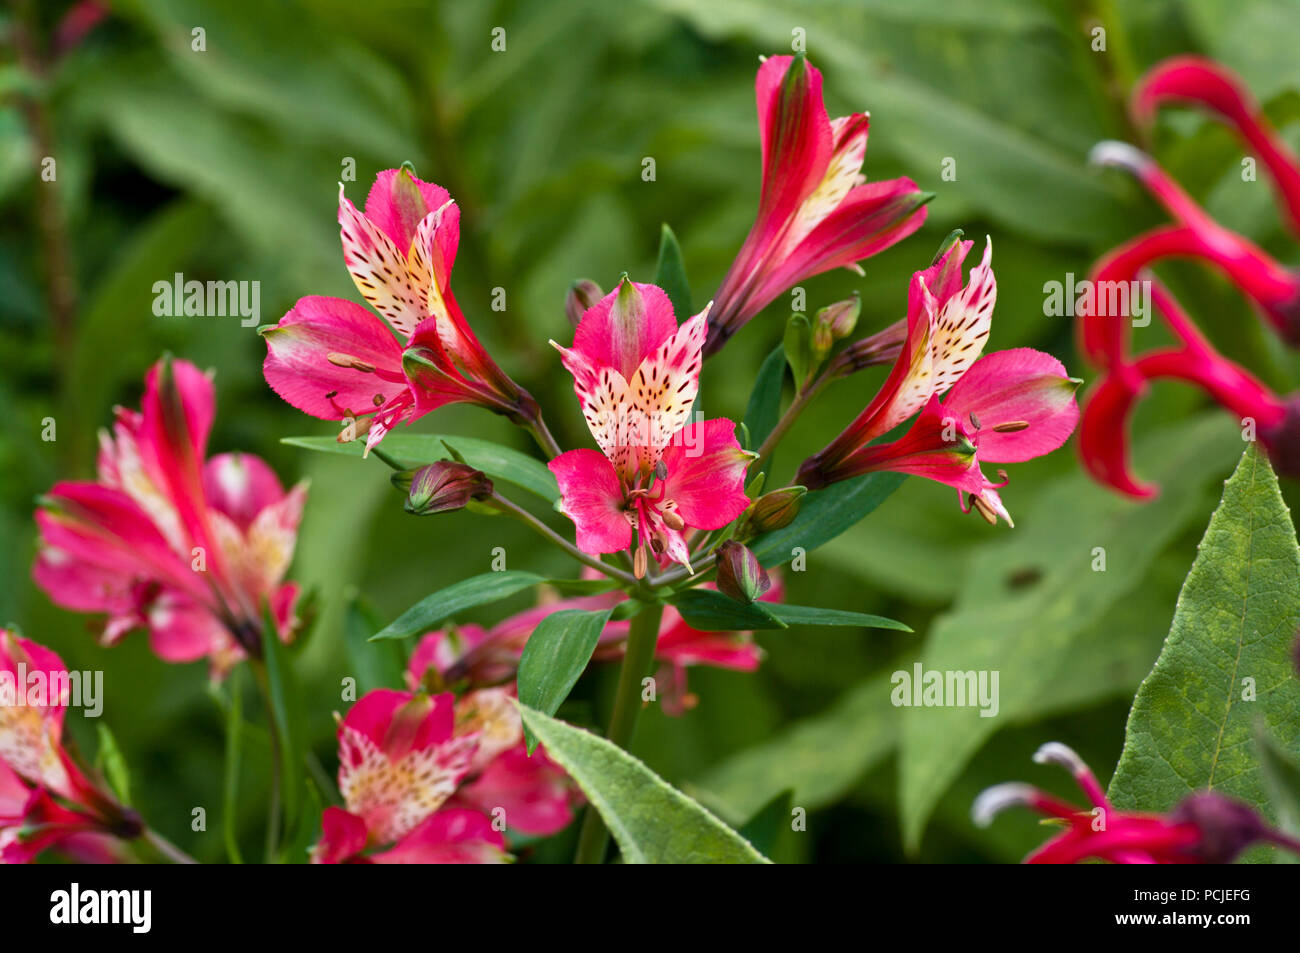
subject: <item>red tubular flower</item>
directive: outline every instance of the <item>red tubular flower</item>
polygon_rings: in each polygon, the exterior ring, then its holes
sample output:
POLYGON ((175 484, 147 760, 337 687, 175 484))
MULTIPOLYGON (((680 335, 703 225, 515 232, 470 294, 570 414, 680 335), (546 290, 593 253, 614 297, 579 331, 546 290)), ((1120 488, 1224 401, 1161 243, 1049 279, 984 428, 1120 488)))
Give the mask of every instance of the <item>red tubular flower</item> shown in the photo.
POLYGON ((872 471, 887 470, 918 475, 955 487, 963 510, 973 506, 986 520, 1011 519, 997 492, 1005 483, 994 484, 981 472, 980 463, 1022 462, 1058 449, 1073 431, 1079 413, 1073 396, 1077 381, 1068 377, 1062 364, 1051 356, 1026 347, 980 356, 989 333, 997 287, 991 267, 991 242, 964 288, 961 283, 963 261, 973 243, 954 240, 929 268, 913 275, 909 298, 906 338, 885 384, 864 410, 831 444, 802 463, 795 481, 811 490, 872 471), (888 444, 871 443, 919 411, 919 416, 906 434, 888 444), (946 400, 939 395, 951 388, 946 400))
POLYGON ((269 604, 282 640, 292 638, 298 586, 282 581, 291 560, 307 488, 303 483, 286 493, 270 468, 256 456, 226 453, 205 459, 216 407, 211 378, 190 363, 165 359, 149 370, 141 412, 119 408, 112 433, 101 433, 97 482, 58 482, 42 500, 36 516, 42 542, 32 576, 56 603, 72 610, 107 613, 103 639, 112 644, 134 629, 147 629, 153 651, 166 661, 185 662, 207 657, 218 675, 249 652, 260 652, 263 607, 269 604))
POLYGON ((137 816, 98 788, 76 764, 62 745, 63 722, 70 699, 68 670, 57 654, 42 646, 0 628, 0 863, 27 863, 49 848, 78 855, 90 847, 102 859, 114 859, 112 847, 105 850, 104 837, 135 838, 144 830, 137 816))
POLYGON ((447 403, 473 402, 526 425, 539 419, 535 401, 500 369, 477 340, 450 289, 450 277, 459 241, 459 209, 443 188, 417 179, 406 166, 379 173, 361 214, 339 189, 339 217, 345 262, 360 293, 384 319, 346 299, 312 296, 301 298, 277 325, 261 329, 268 349, 263 371, 268 383, 283 399, 306 413, 323 419, 356 421, 344 434, 348 440, 365 433, 367 452, 397 423, 412 421, 447 403))
POLYGON ((916 231, 924 223, 926 195, 907 177, 868 184, 860 171, 866 150, 869 116, 858 113, 830 120, 822 99, 822 75, 801 55, 768 57, 757 72, 756 95, 762 150, 763 178, 757 219, 718 291, 710 317, 705 356, 717 352, 734 333, 777 296, 800 281, 840 266, 861 270, 857 263, 887 248, 916 231))
POLYGON ((1082 811, 1029 785, 1018 783, 999 784, 984 791, 972 805, 972 819, 978 827, 988 826, 996 815, 1009 807, 1022 806, 1064 823, 1065 829, 1025 859, 1026 863, 1065 864, 1094 859, 1123 864, 1228 863, 1252 843, 1265 842, 1300 853, 1300 842, 1268 827, 1249 806, 1210 791, 1193 793, 1166 815, 1119 811, 1109 803, 1093 772, 1071 748, 1055 742, 1043 745, 1034 755, 1035 763, 1056 765, 1069 770, 1093 807, 1082 811))

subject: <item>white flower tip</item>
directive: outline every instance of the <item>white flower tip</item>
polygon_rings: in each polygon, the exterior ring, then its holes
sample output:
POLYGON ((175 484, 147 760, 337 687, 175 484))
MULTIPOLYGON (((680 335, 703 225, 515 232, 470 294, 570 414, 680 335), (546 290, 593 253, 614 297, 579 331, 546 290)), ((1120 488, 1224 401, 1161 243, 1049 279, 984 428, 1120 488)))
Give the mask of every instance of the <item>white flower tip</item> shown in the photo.
POLYGON ((972 804, 971 817, 975 826, 982 828, 988 827, 997 815, 1008 808, 1026 806, 1032 802, 1036 792, 1032 786, 1018 782, 1008 782, 991 787, 980 793, 972 804))
POLYGON ((1128 143, 1115 140, 1104 140, 1094 145, 1089 154, 1088 160, 1090 164, 1105 167, 1113 167, 1123 169, 1139 177, 1153 161, 1144 152, 1128 143))
POLYGON ((1034 754, 1032 760, 1037 764, 1050 764, 1064 768, 1073 775, 1077 776, 1089 770, 1082 758, 1071 748, 1063 743, 1055 742, 1050 742, 1042 745, 1034 754))

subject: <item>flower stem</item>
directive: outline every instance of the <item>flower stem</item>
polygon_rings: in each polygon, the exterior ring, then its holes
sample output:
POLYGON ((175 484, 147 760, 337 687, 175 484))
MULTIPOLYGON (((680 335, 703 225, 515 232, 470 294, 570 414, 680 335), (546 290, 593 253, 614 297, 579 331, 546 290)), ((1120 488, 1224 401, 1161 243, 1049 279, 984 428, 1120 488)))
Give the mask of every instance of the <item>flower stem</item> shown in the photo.
POLYGON ((773 429, 759 447, 757 452, 759 458, 750 469, 750 473, 761 470, 767 463, 773 451, 793 423, 829 380, 829 376, 824 373, 796 395, 773 429))
POLYGON ((144 839, 156 850, 173 863, 182 864, 195 864, 199 862, 177 847, 156 831, 146 828, 143 834, 144 839))
POLYGON ((631 574, 610 565, 595 557, 583 552, 565 539, 535 516, 516 504, 494 492, 490 498, 499 508, 521 520, 549 541, 583 564, 595 569, 610 577, 628 585, 639 586, 638 580, 631 574))
POLYGON ((265 863, 273 863, 280 839, 282 758, 280 733, 276 724, 275 715, 264 663, 252 661, 253 669, 265 703, 270 743, 270 795, 268 799, 268 816, 266 838, 265 863))
MULTIPOLYGON (((654 656, 663 610, 663 603, 652 603, 631 619, 625 654, 620 670, 612 714, 606 736, 612 742, 625 750, 629 747, 641 708, 642 681, 649 672, 654 656)), ((609 832, 598 811, 589 805, 580 831, 575 864, 602 863, 609 840, 609 832)))
POLYGON ((530 422, 528 429, 549 459, 553 459, 561 454, 561 450, 557 442, 549 430, 539 413, 537 417, 530 422))

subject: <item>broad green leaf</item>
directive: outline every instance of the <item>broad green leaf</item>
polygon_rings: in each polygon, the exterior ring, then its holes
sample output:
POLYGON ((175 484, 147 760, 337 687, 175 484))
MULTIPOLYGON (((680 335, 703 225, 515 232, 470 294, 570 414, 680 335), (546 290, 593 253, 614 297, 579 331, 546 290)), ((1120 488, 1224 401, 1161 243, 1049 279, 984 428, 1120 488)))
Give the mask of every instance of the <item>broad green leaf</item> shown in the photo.
POLYGON ((481 574, 456 583, 427 596, 369 639, 373 641, 405 638, 426 632, 463 611, 483 604, 500 600, 530 587, 546 581, 544 577, 527 571, 510 570, 481 574))
MULTIPOLYGON (((1284 749, 1264 730, 1257 725, 1255 740, 1261 766, 1264 785, 1275 811, 1279 828, 1292 836, 1300 836, 1300 763, 1294 755, 1284 749)), ((1287 851, 1278 851, 1277 858, 1279 862, 1296 863, 1300 861, 1287 851)))
POLYGON ((749 433, 750 450, 757 450, 772 432, 780 417, 782 392, 786 369, 786 362, 783 348, 779 346, 771 351, 761 365, 744 416, 744 424, 749 433))
MULTIPOLYGON (((452 435, 388 434, 380 448, 408 469, 450 458, 449 447, 459 453, 466 463, 493 478, 509 482, 552 503, 559 498, 558 484, 544 463, 519 451, 482 439, 452 435)), ((339 443, 334 437, 282 437, 282 443, 311 450, 361 458, 364 449, 362 441, 339 443)))
POLYGON ((358 697, 377 688, 400 688, 403 684, 404 662, 400 645, 395 642, 370 643, 370 637, 384 628, 381 618, 374 607, 354 587, 345 594, 346 604, 344 622, 344 643, 350 669, 357 681, 358 697))
POLYGON ((626 863, 752 864, 769 862, 752 845, 694 800, 662 780, 637 759, 605 739, 555 719, 521 704, 520 709, 525 726, 545 745, 547 753, 574 779, 610 830, 626 863))
POLYGON ((112 732, 105 723, 97 723, 99 745, 97 755, 97 761, 119 802, 126 807, 131 807, 131 794, 130 773, 124 756, 112 732))
POLYGON ((1081 471, 1052 481, 1024 512, 1016 511, 1013 482, 1006 501, 1018 519, 1015 530, 1006 529, 1000 543, 985 545, 968 572, 955 607, 934 622, 920 658, 925 671, 998 671, 998 716, 984 718, 977 707, 902 708, 903 742, 899 766, 899 794, 905 847, 915 851, 930 812, 988 737, 1005 725, 1056 709, 1061 683, 1072 683, 1076 652, 1094 652, 1090 641, 1111 608, 1135 597, 1157 555, 1203 512, 1208 501, 1206 487, 1240 444, 1240 431, 1217 415, 1167 429, 1140 442, 1136 448, 1137 470, 1161 483, 1162 493, 1153 502, 1137 503, 1096 485, 1081 471))
MULTIPOLYGON (((601 611, 561 610, 544 617, 528 638, 520 659, 517 676, 518 696, 521 703, 551 716, 557 711, 587 666, 612 612, 612 608, 601 611)), ((530 733, 528 740, 529 754, 536 746, 536 739, 530 733)))
POLYGON ((791 625, 832 626, 849 626, 911 630, 903 623, 880 616, 849 611, 763 602, 743 604, 715 590, 698 588, 683 591, 669 599, 689 625, 702 631, 718 631, 786 628, 791 625))
POLYGON ((679 322, 685 321, 689 317, 693 316, 691 294, 680 247, 673 231, 667 224, 663 223, 654 283, 666 292, 672 304, 674 312, 679 322))
POLYGON ((1256 445, 1250 446, 1227 484, 1181 593, 1169 635, 1151 673, 1140 686, 1129 715, 1124 749, 1109 788, 1117 807, 1164 812, 1192 791, 1210 789, 1244 800, 1271 818, 1275 814, 1266 792, 1262 768, 1251 741, 1255 723, 1260 722, 1283 750, 1294 755, 1300 748, 1300 680, 1295 679, 1291 649, 1300 620, 1300 553, 1291 519, 1268 461, 1256 445))
POLYGON ((794 521, 785 527, 759 536, 747 545, 764 567, 770 567, 783 564, 796 556, 796 548, 807 554, 832 539, 869 514, 887 498, 905 479, 903 474, 882 472, 863 475, 808 494, 801 501, 800 510, 794 521))

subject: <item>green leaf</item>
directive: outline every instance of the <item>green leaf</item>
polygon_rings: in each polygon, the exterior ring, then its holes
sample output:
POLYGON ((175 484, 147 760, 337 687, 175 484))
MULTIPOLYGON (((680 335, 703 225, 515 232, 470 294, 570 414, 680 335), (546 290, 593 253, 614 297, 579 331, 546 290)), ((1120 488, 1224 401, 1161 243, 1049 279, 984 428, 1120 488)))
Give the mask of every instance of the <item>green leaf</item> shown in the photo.
POLYGON ((794 794, 793 789, 786 789, 776 795, 756 812, 738 831, 755 849, 765 856, 773 856, 792 831, 793 798, 794 794))
POLYGON ((905 475, 889 472, 882 472, 863 475, 808 494, 801 500, 799 514, 786 527, 761 535, 748 544, 763 566, 768 568, 782 564, 794 558, 796 549, 810 552, 834 538, 868 515, 902 484, 905 475))
MULTIPOLYGON (((559 499, 558 484, 544 463, 519 451, 482 439, 454 435, 388 434, 383 441, 382 450, 408 469, 451 458, 448 448, 452 448, 464 457, 464 462, 494 478, 511 483, 551 503, 559 499)), ((362 441, 340 443, 333 437, 283 437, 281 443, 315 451, 361 458, 364 448, 362 441)))
POLYGON ((738 602, 715 590, 698 588, 679 592, 669 600, 689 625, 702 631, 732 631, 787 628, 791 625, 872 627, 912 631, 905 624, 880 616, 850 611, 761 602, 745 604, 738 602))
POLYGON ((1258 721, 1287 753, 1300 751, 1300 684, 1292 668, 1291 648, 1300 619, 1300 552, 1288 510, 1266 456, 1253 444, 1225 486, 1222 502, 1211 519, 1181 593, 1169 635, 1153 669, 1137 691, 1127 725, 1125 745, 1110 786, 1110 795, 1119 808, 1164 812, 1194 790, 1211 789, 1244 800, 1271 818, 1275 814, 1266 792, 1261 762, 1252 754, 1251 736, 1258 721))
POLYGON ((396 688, 402 685, 405 667, 401 649, 397 643, 386 641, 372 645, 369 640, 372 635, 384 628, 381 618, 374 607, 353 587, 345 594, 344 643, 350 669, 357 681, 358 696, 378 688, 396 688))
POLYGON ((302 744, 302 702, 299 686, 283 644, 277 636, 274 620, 268 608, 264 608, 262 646, 272 727, 278 739, 280 768, 283 825, 280 832, 282 838, 296 828, 302 806, 306 773, 302 744))
POLYGON ((785 377, 786 363, 783 346, 777 346, 767 356, 760 367, 754 387, 749 398, 743 421, 749 433, 750 445, 747 449, 755 450, 768 438, 780 418, 782 390, 785 377))
POLYGON ((693 315, 691 294, 680 247, 676 237, 671 228, 665 223, 662 228, 654 283, 666 292, 672 304, 674 312, 680 322, 693 315))
POLYGON ((545 745, 548 755, 560 764, 575 781, 604 820, 627 863, 766 863, 770 862, 747 841, 695 801, 654 774, 644 764, 609 741, 555 719, 521 704, 520 709, 525 726, 545 745))
MULTIPOLYGON (((1260 761, 1265 789, 1275 810, 1279 828, 1293 836, 1300 836, 1300 761, 1276 742, 1269 733, 1257 724, 1255 734, 1255 741, 1260 761)), ((1277 857, 1279 862, 1295 863, 1300 861, 1287 851, 1279 851, 1277 857)))
POLYGON ((371 637, 368 641, 405 638, 428 631, 447 619, 476 606, 502 599, 545 581, 545 577, 526 571, 509 570, 481 574, 459 582, 430 594, 405 612, 397 619, 371 637))
MULTIPOLYGON (((900 708, 903 744, 899 764, 899 799, 905 847, 916 850, 928 816, 982 745, 1000 728, 1059 710, 1062 684, 1075 686, 1074 699, 1080 701, 1077 666, 1084 665, 1083 653, 1098 655, 1090 646, 1107 636, 1096 628, 1106 621, 1122 622, 1109 611, 1141 595, 1154 560, 1207 508, 1207 484, 1220 473, 1233 449, 1240 446, 1240 431, 1221 417, 1210 416, 1169 428, 1141 441, 1136 448, 1137 469, 1161 483, 1162 494, 1151 502, 1137 503, 1096 485, 1078 470, 1051 482, 1027 508, 1017 511, 1013 496, 1007 500, 1017 517, 1017 527, 983 546, 967 571, 955 606, 933 623, 920 658, 925 671, 998 671, 998 716, 984 718, 975 707, 900 708)), ((1145 641, 1145 632, 1129 626, 1124 631, 1145 641)), ((1146 611, 1169 612, 1149 605, 1146 611)))
MULTIPOLYGON (((562 610, 544 617, 529 637, 521 656, 517 673, 518 696, 521 703, 551 716, 557 711, 587 666, 613 610, 612 608, 600 611, 562 610)), ((536 746, 536 738, 529 733, 527 741, 530 755, 536 746)))
POLYGON ((237 666, 232 671, 228 680, 229 701, 226 708, 223 798, 223 837, 229 861, 233 864, 243 864, 238 844, 239 787, 242 753, 243 720, 242 715, 242 668, 237 666))
POLYGON ((97 728, 99 745, 97 756, 97 762, 103 772, 119 802, 124 806, 131 807, 131 794, 130 773, 124 757, 113 734, 106 724, 99 722, 97 728))

